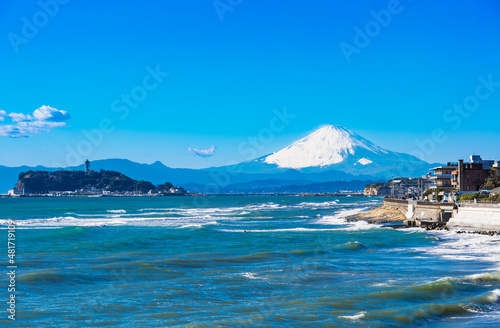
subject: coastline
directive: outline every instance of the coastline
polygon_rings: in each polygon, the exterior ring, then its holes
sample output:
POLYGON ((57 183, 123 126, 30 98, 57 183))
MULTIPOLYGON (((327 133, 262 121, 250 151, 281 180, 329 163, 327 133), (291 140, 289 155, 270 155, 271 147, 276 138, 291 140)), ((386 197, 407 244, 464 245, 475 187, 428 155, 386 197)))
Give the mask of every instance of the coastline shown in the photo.
POLYGON ((183 196, 213 197, 214 196, 286 196, 309 197, 335 197, 339 196, 352 197, 363 197, 362 193, 355 192, 347 193, 310 193, 312 194, 304 193, 230 193, 212 194, 194 193, 188 192, 184 194, 180 193, 164 194, 112 194, 106 195, 98 193, 94 194, 63 194, 59 195, 47 194, 34 194, 18 195, 0 194, 0 198, 38 197, 52 198, 71 197, 160 197, 183 196))
MULTIPOLYGON (((479 222, 474 221, 475 223, 464 224, 464 222, 453 222, 450 227, 450 220, 442 221, 419 219, 410 220, 396 207, 381 205, 381 206, 372 208, 366 211, 353 215, 345 217, 345 221, 349 222, 364 221, 371 224, 377 224, 386 227, 400 229, 400 228, 419 227, 425 230, 445 230, 454 231, 459 234, 463 233, 496 236, 500 235, 500 231, 498 228, 491 226, 482 226, 479 222)), ((483 221, 488 220, 484 216, 483 221)), ((456 220, 452 217, 451 221, 456 220)))

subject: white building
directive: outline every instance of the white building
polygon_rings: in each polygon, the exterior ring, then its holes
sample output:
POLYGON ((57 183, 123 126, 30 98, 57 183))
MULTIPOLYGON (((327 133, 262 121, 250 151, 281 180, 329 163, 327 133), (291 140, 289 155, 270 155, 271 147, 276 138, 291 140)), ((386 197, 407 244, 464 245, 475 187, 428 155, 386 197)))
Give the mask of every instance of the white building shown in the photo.
POLYGON ((484 170, 488 170, 495 166, 496 162, 493 160, 483 160, 480 155, 471 155, 470 158, 470 163, 479 163, 483 164, 483 168, 484 170))
POLYGON ((8 195, 13 196, 17 196, 21 195, 21 192, 20 191, 15 189, 10 189, 12 190, 8 190, 8 195))

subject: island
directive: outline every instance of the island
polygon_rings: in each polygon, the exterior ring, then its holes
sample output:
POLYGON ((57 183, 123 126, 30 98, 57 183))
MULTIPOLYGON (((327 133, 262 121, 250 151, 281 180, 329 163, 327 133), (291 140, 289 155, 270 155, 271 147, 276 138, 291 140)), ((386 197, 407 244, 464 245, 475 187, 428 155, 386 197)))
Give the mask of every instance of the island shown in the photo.
POLYGON ((119 172, 108 170, 92 171, 94 170, 78 171, 73 171, 61 170, 52 172, 44 171, 29 171, 20 173, 18 181, 13 190, 9 191, 10 196, 117 196, 156 196, 187 195, 188 193, 181 187, 175 187, 171 183, 167 182, 155 186, 150 182, 142 180, 141 181, 135 180, 119 172))

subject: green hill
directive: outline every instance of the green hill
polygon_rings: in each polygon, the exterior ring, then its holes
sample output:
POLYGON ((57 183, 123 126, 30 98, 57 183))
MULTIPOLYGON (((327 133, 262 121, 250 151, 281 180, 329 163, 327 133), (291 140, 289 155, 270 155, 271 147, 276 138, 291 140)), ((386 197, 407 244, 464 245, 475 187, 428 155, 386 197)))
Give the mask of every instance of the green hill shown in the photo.
POLYGON ((91 171, 87 173, 83 171, 66 171, 62 170, 53 172, 43 171, 33 171, 23 172, 19 174, 19 179, 15 187, 16 190, 23 191, 28 194, 40 194, 47 193, 51 191, 74 191, 82 189, 89 189, 94 188, 99 190, 114 192, 135 192, 146 193, 152 190, 158 190, 161 192, 167 192, 173 186, 168 182, 157 187, 148 181, 137 181, 119 172, 106 170, 95 171, 91 171))

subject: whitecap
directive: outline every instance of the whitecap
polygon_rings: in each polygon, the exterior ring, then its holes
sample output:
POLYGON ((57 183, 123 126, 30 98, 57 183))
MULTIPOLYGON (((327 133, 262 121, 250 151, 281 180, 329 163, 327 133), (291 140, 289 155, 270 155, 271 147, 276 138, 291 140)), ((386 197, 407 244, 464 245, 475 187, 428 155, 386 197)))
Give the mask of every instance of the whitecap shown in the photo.
POLYGON ((243 276, 250 279, 258 279, 260 278, 256 277, 254 273, 250 272, 246 272, 242 273, 242 275, 243 276))
POLYGON ((250 233, 253 232, 260 233, 287 232, 304 232, 325 231, 335 231, 339 229, 324 229, 304 228, 289 228, 287 229, 273 229, 255 230, 251 230, 231 229, 222 229, 219 231, 226 232, 246 232, 250 233))
POLYGON ((356 321, 364 317, 366 313, 366 312, 363 311, 351 316, 339 316, 339 318, 341 318, 356 321))
POLYGON ((365 207, 360 207, 362 208, 348 209, 343 209, 333 215, 326 215, 322 217, 318 220, 315 222, 318 224, 326 224, 326 225, 330 224, 335 225, 344 224, 346 223, 345 218, 349 216, 355 215, 367 210, 369 208, 365 207))
POLYGON ((107 210, 107 212, 112 213, 122 214, 126 213, 126 210, 120 209, 116 210, 107 210))

